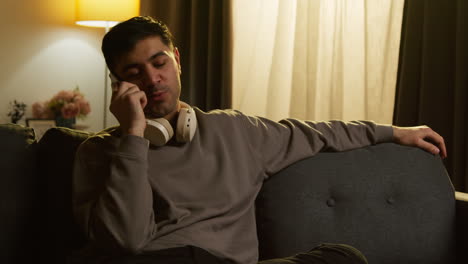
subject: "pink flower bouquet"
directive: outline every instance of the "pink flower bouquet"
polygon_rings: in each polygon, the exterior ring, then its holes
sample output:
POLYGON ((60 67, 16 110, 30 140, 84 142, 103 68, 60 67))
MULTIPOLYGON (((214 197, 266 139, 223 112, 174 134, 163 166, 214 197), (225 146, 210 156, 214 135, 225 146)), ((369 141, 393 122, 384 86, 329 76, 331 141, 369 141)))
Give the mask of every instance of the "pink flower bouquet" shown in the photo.
POLYGON ((59 92, 50 99, 50 100, 42 102, 35 102, 32 106, 32 113, 34 118, 46 119, 54 119, 60 116, 65 119, 78 118, 83 118, 87 116, 91 111, 89 103, 80 92, 77 86, 77 88, 71 91, 66 91, 64 90, 59 92))

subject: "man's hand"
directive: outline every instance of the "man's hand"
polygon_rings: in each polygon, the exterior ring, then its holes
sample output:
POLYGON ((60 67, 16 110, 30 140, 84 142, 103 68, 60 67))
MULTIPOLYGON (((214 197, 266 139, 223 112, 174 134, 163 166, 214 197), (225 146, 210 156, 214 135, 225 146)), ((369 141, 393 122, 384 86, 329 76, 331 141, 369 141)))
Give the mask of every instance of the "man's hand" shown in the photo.
POLYGON ((147 105, 147 98, 144 92, 142 91, 134 84, 126 82, 116 82, 112 84, 112 97, 111 99, 110 110, 119 122, 123 133, 125 134, 129 134, 143 137, 146 126, 146 121, 143 108, 147 105))
POLYGON ((413 146, 418 147, 427 151, 433 154, 440 154, 441 158, 446 158, 447 156, 446 148, 444 140, 441 136, 430 128, 426 126, 410 127, 401 127, 393 126, 393 136, 394 142, 402 145, 413 146))

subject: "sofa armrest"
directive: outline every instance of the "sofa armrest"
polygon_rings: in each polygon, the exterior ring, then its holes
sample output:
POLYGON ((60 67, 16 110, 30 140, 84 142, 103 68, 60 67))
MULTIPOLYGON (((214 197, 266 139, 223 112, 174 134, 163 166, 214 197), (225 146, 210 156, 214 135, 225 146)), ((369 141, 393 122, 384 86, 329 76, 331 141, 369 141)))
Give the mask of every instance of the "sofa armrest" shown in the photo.
POLYGON ((456 200, 462 202, 468 202, 468 193, 460 192, 456 191, 455 194, 456 200))
MULTIPOLYGON (((468 193, 459 192, 455 192, 456 204, 456 224, 457 246, 457 255, 459 259, 462 256, 466 256, 468 249, 468 193)), ((466 257, 463 258, 466 259, 466 257)))

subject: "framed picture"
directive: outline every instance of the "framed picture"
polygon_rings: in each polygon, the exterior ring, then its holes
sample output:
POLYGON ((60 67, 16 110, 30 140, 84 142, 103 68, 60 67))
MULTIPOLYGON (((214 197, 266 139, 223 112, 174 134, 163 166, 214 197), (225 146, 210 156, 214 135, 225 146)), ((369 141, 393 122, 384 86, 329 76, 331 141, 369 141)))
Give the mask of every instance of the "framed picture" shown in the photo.
POLYGON ((35 132, 37 140, 41 140, 40 139, 48 129, 49 129, 56 126, 56 124, 55 120, 51 119, 26 119, 26 122, 27 126, 33 128, 35 132))

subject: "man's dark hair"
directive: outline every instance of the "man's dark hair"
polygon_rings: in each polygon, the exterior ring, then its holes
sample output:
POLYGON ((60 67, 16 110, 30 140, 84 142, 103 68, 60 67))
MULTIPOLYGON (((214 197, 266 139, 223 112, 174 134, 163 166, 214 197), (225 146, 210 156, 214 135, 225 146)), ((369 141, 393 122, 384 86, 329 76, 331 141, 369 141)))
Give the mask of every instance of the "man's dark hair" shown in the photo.
POLYGON ((142 40, 148 37, 159 36, 164 44, 172 49, 173 49, 173 37, 168 27, 163 22, 156 20, 149 16, 138 16, 118 24, 114 27, 104 36, 101 48, 107 65, 112 72, 118 57, 132 50, 138 41, 142 40))

